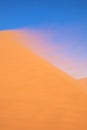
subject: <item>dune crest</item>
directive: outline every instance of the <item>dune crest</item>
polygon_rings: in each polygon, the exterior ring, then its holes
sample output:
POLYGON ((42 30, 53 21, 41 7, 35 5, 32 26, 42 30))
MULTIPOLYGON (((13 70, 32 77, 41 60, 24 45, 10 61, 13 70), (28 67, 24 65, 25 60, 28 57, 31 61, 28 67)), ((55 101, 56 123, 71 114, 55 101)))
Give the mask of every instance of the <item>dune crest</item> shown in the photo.
POLYGON ((0 130, 84 130, 82 129, 87 130, 87 95, 83 92, 81 90, 77 82, 71 77, 53 66, 32 52, 28 50, 18 43, 19 41, 16 40, 16 36, 19 34, 15 32, 17 31, 2 31, 4 32, 0 32, 0 130))

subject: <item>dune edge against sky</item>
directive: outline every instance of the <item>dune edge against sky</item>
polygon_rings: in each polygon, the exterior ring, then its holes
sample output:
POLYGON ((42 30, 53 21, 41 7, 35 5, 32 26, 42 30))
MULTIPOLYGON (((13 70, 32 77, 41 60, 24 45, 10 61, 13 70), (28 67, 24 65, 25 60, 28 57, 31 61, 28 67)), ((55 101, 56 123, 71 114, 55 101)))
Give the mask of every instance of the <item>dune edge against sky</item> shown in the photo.
POLYGON ((87 95, 83 92, 81 90, 75 80, 71 78, 65 74, 60 71, 59 71, 45 61, 26 49, 16 43, 15 39, 15 35, 14 35, 10 32, 3 33, 3 35, 0 31, 0 62, 1 60, 0 69, 1 74, 0 79, 0 124, 1 130, 13 130, 17 129, 17 130, 21 129, 22 130, 26 129, 27 130, 29 129, 34 130, 38 129, 39 130, 45 130, 43 129, 50 130, 56 129, 65 130, 82 130, 82 129, 86 130, 87 128, 87 122, 86 124, 87 116, 87 102, 86 104, 87 95))

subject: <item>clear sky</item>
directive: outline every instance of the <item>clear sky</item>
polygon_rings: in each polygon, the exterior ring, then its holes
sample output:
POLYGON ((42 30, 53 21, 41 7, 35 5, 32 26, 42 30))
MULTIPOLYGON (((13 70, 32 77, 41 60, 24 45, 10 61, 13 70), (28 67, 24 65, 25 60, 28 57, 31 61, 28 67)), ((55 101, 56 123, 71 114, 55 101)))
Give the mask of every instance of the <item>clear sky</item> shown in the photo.
POLYGON ((27 27, 36 31, 39 30, 43 31, 45 30, 47 36, 49 31, 51 33, 50 40, 50 45, 51 43, 54 47, 57 44, 63 45, 65 48, 64 52, 62 52, 65 56, 66 54, 69 59, 76 59, 77 63, 74 66, 74 71, 73 75, 77 77, 83 77, 87 76, 87 0, 1 0, 0 3, 0 30, 14 29, 18 28, 27 27), (79 68, 79 70, 76 69, 79 68))

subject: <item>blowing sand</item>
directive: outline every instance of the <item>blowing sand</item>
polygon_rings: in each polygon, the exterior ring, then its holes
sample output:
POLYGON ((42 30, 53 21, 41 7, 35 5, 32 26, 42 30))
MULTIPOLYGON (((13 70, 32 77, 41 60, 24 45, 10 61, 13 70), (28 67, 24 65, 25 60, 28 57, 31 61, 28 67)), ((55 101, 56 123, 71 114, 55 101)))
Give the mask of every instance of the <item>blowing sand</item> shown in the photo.
POLYGON ((17 36, 16 32, 12 31, 2 31, 4 32, 0 32, 0 130, 87 130, 87 95, 82 90, 78 83, 77 84, 76 80, 71 77, 55 67, 49 63, 32 52, 23 47, 21 44, 19 44, 15 37, 17 36))

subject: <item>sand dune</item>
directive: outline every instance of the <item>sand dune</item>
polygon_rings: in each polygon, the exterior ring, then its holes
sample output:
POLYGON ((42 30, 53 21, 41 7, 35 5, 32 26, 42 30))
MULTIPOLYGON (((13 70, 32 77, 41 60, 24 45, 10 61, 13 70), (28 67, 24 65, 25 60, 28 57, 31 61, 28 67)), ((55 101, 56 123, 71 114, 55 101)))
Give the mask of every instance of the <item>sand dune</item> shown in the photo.
POLYGON ((17 33, 13 31, 6 31, 8 32, 2 31, 4 32, 0 32, 0 130, 87 130, 87 95, 83 92, 81 88, 76 81, 76 80, 71 77, 60 70, 56 68, 52 65, 32 52, 28 50, 18 43, 20 42, 16 40, 17 33))
POLYGON ((87 78, 83 78, 79 80, 80 83, 86 87, 87 87, 87 78))

